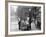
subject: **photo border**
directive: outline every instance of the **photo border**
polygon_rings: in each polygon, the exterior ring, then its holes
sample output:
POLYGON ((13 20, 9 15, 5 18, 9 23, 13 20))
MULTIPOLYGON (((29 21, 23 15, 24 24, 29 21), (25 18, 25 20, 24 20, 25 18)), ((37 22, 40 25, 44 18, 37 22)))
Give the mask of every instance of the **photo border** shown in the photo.
POLYGON ((18 34, 14 36, 20 36, 29 35, 33 35, 44 34, 45 32, 45 3, 37 2, 26 2, 14 1, 9 1, 7 2, 6 0, 5 5, 5 32, 8 36, 8 4, 9 2, 16 3, 25 3, 36 4, 42 4, 44 8, 43 11, 44 12, 43 16, 43 20, 44 22, 43 23, 44 25, 43 28, 44 26, 43 30, 44 28, 43 33, 39 33, 31 34, 18 34))

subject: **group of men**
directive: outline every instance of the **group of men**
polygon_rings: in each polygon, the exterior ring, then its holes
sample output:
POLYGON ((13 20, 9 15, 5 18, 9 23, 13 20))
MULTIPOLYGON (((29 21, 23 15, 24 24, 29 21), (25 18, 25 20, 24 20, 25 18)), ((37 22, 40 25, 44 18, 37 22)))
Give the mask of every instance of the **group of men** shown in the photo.
MULTIPOLYGON (((29 9, 29 15, 26 20, 22 20, 20 19, 19 23, 18 21, 19 26, 19 30, 26 31, 31 30, 31 23, 34 21, 34 23, 37 19, 36 18, 36 14, 33 13, 37 11, 37 9, 36 8, 38 7, 35 7, 33 8, 31 9, 33 10, 29 9), (32 18, 34 19, 33 21, 32 18)), ((38 20, 37 23, 36 28, 41 29, 41 24, 38 20)))

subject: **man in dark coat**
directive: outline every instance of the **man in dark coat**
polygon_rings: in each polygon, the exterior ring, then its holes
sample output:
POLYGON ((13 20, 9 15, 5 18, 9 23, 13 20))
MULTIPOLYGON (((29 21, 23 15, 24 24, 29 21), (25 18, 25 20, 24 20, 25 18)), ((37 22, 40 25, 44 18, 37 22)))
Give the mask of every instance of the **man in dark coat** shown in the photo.
POLYGON ((36 15, 33 13, 36 12, 36 8, 38 7, 31 7, 33 8, 29 9, 29 29, 31 29, 31 25, 32 19, 31 21, 32 17, 36 18, 36 15))

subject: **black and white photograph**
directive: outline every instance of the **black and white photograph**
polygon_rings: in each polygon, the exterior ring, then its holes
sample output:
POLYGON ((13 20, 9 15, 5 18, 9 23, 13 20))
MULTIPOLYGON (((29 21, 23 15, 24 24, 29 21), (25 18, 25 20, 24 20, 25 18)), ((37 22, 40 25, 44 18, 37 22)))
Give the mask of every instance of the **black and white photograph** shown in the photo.
POLYGON ((31 33, 29 34, 36 33, 42 33, 43 31, 43 12, 44 14, 43 9, 43 5, 41 4, 33 4, 29 3, 31 4, 27 3, 10 3, 12 2, 8 3, 8 34, 12 35, 13 34, 26 34, 31 33))

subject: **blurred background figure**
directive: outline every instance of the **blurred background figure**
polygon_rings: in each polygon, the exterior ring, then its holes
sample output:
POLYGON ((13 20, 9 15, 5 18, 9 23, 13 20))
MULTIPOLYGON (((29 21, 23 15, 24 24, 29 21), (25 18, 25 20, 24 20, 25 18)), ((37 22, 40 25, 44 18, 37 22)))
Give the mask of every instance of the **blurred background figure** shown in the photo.
POLYGON ((33 18, 35 17, 32 17, 31 29, 32 30, 36 30, 37 29, 36 26, 35 21, 37 21, 33 18))

